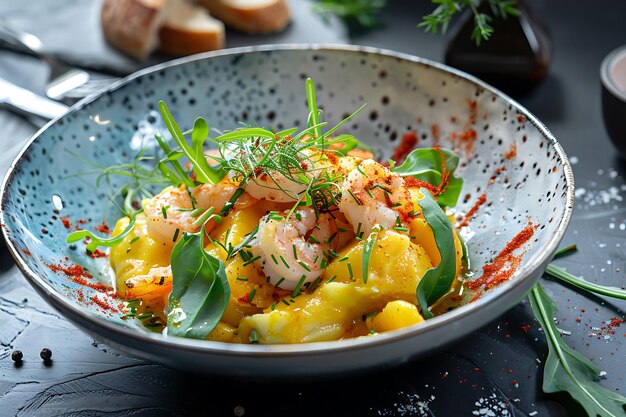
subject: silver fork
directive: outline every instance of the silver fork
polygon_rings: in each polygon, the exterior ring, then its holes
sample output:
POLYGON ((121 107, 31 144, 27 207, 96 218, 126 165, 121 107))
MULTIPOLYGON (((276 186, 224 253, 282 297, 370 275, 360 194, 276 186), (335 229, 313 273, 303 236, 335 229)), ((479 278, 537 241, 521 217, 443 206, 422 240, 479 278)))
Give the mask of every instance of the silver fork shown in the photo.
POLYGON ((105 75, 95 75, 84 70, 72 67, 57 59, 44 51, 42 42, 37 36, 15 27, 4 20, 0 19, 0 39, 9 44, 12 49, 35 56, 43 60, 49 66, 49 75, 45 90, 46 94, 49 98, 61 101, 75 101, 102 90, 119 78, 105 75))

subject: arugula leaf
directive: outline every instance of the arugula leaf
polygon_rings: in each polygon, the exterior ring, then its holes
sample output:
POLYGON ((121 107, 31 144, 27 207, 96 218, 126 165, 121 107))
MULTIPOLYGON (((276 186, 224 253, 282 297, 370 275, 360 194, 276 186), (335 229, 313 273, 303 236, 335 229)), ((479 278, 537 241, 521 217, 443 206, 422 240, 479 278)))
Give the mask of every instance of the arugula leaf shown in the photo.
POLYGON ((205 339, 219 322, 227 306, 230 296, 230 290, 223 262, 207 253, 204 247, 204 239, 205 231, 203 227, 200 232, 195 234, 184 233, 182 237, 174 247, 171 254, 171 264, 173 279, 173 287, 169 297, 167 324, 168 335, 198 339, 205 339))
POLYGON ((572 285, 590 292, 607 296, 624 300, 626 300, 626 291, 618 287, 604 286, 587 281, 568 272, 565 269, 549 263, 545 272, 549 275, 566 282, 572 285))
POLYGON ((438 203, 442 206, 455 206, 459 197, 463 184, 463 179, 453 175, 459 163, 459 156, 451 150, 443 148, 418 148, 409 153, 402 164, 391 168, 392 172, 396 172, 402 176, 411 176, 415 178, 429 183, 435 186, 441 184, 443 175, 442 170, 445 163, 445 171, 449 174, 447 187, 437 197, 438 203))
POLYGON ((454 232, 449 220, 442 209, 427 190, 423 188, 419 190, 425 196, 417 203, 421 206, 422 213, 426 221, 432 230, 441 258, 441 260, 437 266, 428 270, 424 275, 417 286, 416 293, 424 318, 428 319, 433 317, 433 314, 429 311, 429 307, 450 291, 451 286, 456 276, 456 250, 454 240, 454 232))
POLYGON ((543 391, 547 393, 566 392, 585 409, 589 416, 601 416, 605 417, 622 416, 626 415, 626 398, 598 384, 600 370, 589 360, 571 348, 563 341, 553 320, 556 305, 539 284, 535 284, 529 295, 532 310, 543 329, 548 343, 549 351, 544 370, 543 385, 543 391))
POLYGON ((226 175, 226 171, 220 166, 212 166, 208 163, 204 154, 202 146, 208 135, 208 127, 203 119, 200 118, 196 120, 192 134, 192 143, 193 147, 190 147, 186 140, 182 131, 170 112, 165 102, 161 100, 158 104, 159 109, 164 121, 174 140, 194 167, 194 171, 199 182, 216 184, 226 175))

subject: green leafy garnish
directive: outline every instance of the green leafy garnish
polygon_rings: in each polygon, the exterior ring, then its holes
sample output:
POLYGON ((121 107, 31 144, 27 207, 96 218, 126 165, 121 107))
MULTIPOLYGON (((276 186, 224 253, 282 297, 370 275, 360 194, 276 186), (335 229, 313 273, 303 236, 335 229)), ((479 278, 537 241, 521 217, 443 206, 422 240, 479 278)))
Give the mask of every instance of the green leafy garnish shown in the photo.
POLYGON ((89 237, 90 240, 86 247, 87 252, 93 252, 100 246, 112 247, 122 242, 125 237, 131 232, 134 227, 136 219, 136 214, 130 218, 128 226, 119 234, 110 238, 106 238, 100 237, 85 229, 76 231, 69 234, 66 239, 66 242, 71 244, 89 237))
POLYGON ((443 210, 426 189, 423 188, 420 190, 424 197, 418 203, 421 207, 424 218, 432 230, 441 259, 438 265, 434 268, 429 269, 424 275, 417 286, 416 295, 422 311, 422 315, 427 319, 432 318, 433 314, 430 312, 429 307, 442 297, 448 293, 456 276, 456 252, 454 240, 454 232, 449 220, 443 210))
POLYGON ((519 15, 519 11, 516 6, 518 0, 432 0, 433 3, 438 5, 433 12, 423 17, 422 22, 417 26, 435 35, 439 30, 443 33, 446 33, 449 25, 454 16, 468 8, 471 10, 474 18, 474 29, 471 36, 476 45, 480 45, 483 40, 488 40, 493 33, 493 28, 489 23, 493 20, 492 16, 480 10, 479 7, 483 2, 487 2, 493 16, 504 18, 508 16, 515 16, 519 15))
POLYGON ((459 156, 451 150, 443 148, 418 148, 410 152, 401 165, 392 167, 391 170, 405 177, 411 176, 419 180, 425 181, 435 186, 442 186, 441 192, 437 197, 438 203, 442 206, 455 206, 461 191, 463 184, 463 179, 453 175, 459 163, 459 156))
POLYGON ((174 140, 193 166, 197 181, 201 183, 209 183, 216 184, 226 175, 226 171, 223 170, 221 166, 214 167, 209 164, 204 153, 203 146, 204 142, 208 136, 208 126, 205 120, 199 117, 196 121, 192 133, 192 145, 190 146, 184 136, 182 131, 170 112, 165 102, 161 100, 158 104, 158 108, 167 127, 174 140))
POLYGON ((200 232, 195 234, 185 233, 173 249, 171 255, 171 264, 173 280, 173 285, 169 300, 167 320, 167 327, 168 335, 198 339, 205 339, 219 322, 227 306, 230 296, 230 290, 223 262, 209 254, 204 247, 204 239, 205 231, 203 227, 200 232))
MULTIPOLYGON (((520 15, 516 5, 518 0, 431 0, 437 6, 430 14, 423 16, 421 21, 417 26, 433 34, 446 33, 450 23, 454 17, 468 8, 472 11, 474 22, 474 29, 471 36, 475 43, 479 45, 490 38, 494 31, 490 23, 494 16, 503 18, 520 15), (478 8, 484 2, 488 3, 491 14, 488 14, 478 8)), ((387 4, 386 0, 318 0, 312 7, 314 11, 318 13, 327 21, 329 16, 334 15, 348 22, 355 22, 367 29, 372 29, 379 26, 377 16, 387 4)))
MULTIPOLYGON (((596 284, 588 281, 583 278, 574 275, 568 272, 563 268, 558 266, 551 262, 546 268, 545 273, 557 279, 589 292, 614 298, 626 300, 626 290, 621 288, 596 284)), ((577 246, 574 244, 565 247, 557 251, 554 256, 555 259, 572 253, 577 250, 577 246)))
POLYGON ((139 207, 140 202, 145 198, 150 198, 154 195, 152 189, 158 187, 162 187, 169 185, 170 181, 166 178, 160 175, 155 163, 156 158, 147 154, 149 149, 145 148, 140 150, 133 159, 132 162, 115 164, 104 166, 89 160, 67 148, 64 150, 77 159, 89 165, 94 168, 67 175, 67 178, 89 175, 97 175, 95 185, 99 189, 103 182, 114 191, 115 196, 121 196, 123 200, 120 210, 129 217, 141 210, 139 207), (116 187, 113 186, 112 177, 122 177, 126 182, 120 186, 116 187))
POLYGON ((372 229, 367 239, 366 239, 363 247, 362 262, 363 283, 366 284, 368 280, 369 274, 369 265, 372 252, 379 233, 383 228, 377 224, 372 229))
POLYGON ((373 28, 378 25, 376 15, 386 4, 386 0, 318 0, 312 7, 314 11, 320 14, 326 19, 331 15, 335 15, 346 21, 354 21, 366 28, 373 28))
POLYGON ((600 285, 587 281, 568 272, 563 268, 549 263, 545 271, 549 275, 572 285, 590 292, 616 298, 626 300, 626 291, 620 288, 600 285))
POLYGON ((566 392, 585 409, 589 416, 600 416, 605 417, 624 416, 626 409, 626 398, 597 384, 600 374, 599 368, 581 354, 572 349, 563 341, 553 320, 556 305, 544 291, 540 285, 536 284, 532 289, 529 295, 531 307, 537 319, 544 330, 549 348, 549 354, 544 368, 543 385, 543 391, 547 393, 566 392))

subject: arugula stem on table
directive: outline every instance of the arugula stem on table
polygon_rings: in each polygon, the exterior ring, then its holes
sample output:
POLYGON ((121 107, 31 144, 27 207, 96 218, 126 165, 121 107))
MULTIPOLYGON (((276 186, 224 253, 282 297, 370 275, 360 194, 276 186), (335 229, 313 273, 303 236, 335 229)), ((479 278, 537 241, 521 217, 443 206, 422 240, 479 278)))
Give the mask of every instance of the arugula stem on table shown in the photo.
POLYGON ((624 416, 626 412, 626 398, 598 384, 600 369, 581 354, 571 348, 563 341, 553 319, 556 308, 556 304, 544 291, 540 284, 535 284, 528 296, 535 316, 544 330, 549 350, 548 356, 544 366, 543 387, 544 393, 566 392, 585 409, 590 417, 611 417, 624 416))

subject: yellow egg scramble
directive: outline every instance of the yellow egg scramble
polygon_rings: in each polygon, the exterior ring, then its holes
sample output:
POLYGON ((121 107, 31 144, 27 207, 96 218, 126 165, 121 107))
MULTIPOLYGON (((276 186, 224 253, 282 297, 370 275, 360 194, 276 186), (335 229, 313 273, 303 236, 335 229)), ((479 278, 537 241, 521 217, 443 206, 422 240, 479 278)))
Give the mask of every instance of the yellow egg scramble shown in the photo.
MULTIPOLYGON (((292 291, 281 289, 267 282, 262 270, 256 263, 245 264, 239 255, 226 261, 226 252, 220 246, 210 243, 205 248, 210 254, 224 262, 231 292, 231 298, 219 324, 208 336, 209 340, 236 343, 249 343, 253 332, 259 343, 300 343, 337 340, 362 336, 368 336, 413 325, 425 321, 417 308, 416 287, 426 271, 439 264, 440 256, 432 231, 421 214, 411 220, 409 233, 400 233, 390 229, 381 230, 371 254, 367 284, 363 282, 361 270, 364 240, 351 239, 328 265, 323 273, 320 285, 312 292, 305 291, 292 298, 292 291)), ((165 272, 163 276, 151 278, 147 283, 143 277, 153 268, 164 268, 169 265, 172 246, 160 242, 149 234, 145 216, 141 214, 136 217, 136 225, 120 244, 111 249, 110 261, 116 275, 118 294, 125 299, 141 298, 143 311, 149 311, 164 320, 168 297, 172 287, 172 277, 165 272)), ((227 232, 233 245, 240 244, 268 212, 291 209, 291 205, 261 200, 245 208, 232 210, 209 234, 215 241, 223 241, 227 232)), ((457 278, 462 274, 462 246, 455 231, 456 261, 457 278)), ((130 220, 126 217, 118 220, 112 235, 119 235, 128 225, 130 220)), ((448 213, 449 220, 454 225, 454 217, 448 213)))

